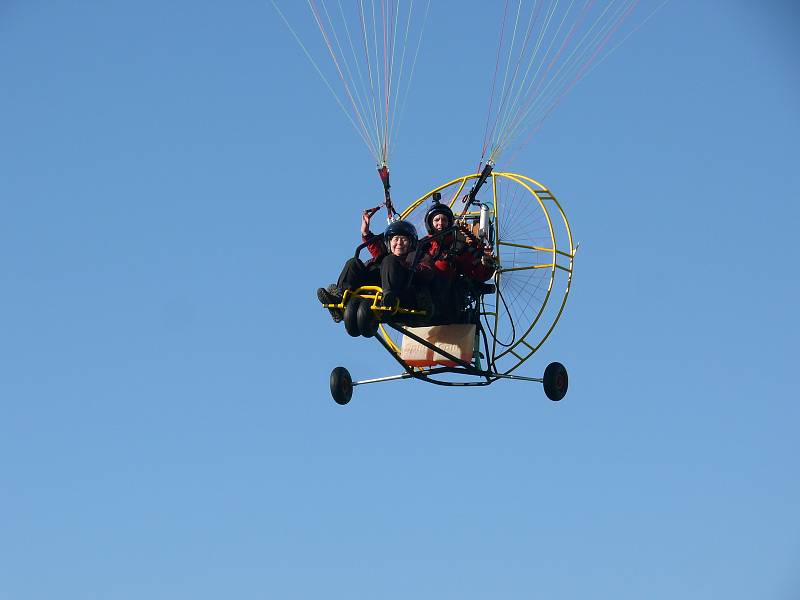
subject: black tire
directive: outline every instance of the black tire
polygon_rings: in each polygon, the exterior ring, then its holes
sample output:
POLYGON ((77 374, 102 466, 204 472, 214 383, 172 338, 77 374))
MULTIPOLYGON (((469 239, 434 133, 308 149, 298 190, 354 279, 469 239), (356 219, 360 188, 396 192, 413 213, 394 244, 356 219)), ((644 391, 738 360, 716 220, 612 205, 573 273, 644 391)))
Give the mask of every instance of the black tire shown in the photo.
POLYGON ((543 377, 543 385, 546 396, 553 401, 560 401, 566 395, 568 387, 568 376, 566 368, 562 364, 557 362, 553 362, 546 367, 543 377))
POLYGON ((345 328, 348 334, 353 337, 358 337, 360 334, 360 330, 358 324, 358 310, 361 304, 361 298, 354 296, 349 299, 344 309, 344 317, 343 319, 345 328))
POLYGON ((352 379, 350 373, 346 368, 340 366, 333 369, 330 376, 330 391, 335 402, 340 405, 345 405, 351 400, 353 389, 352 379))
POLYGON ((364 337, 371 338, 378 332, 378 322, 371 307, 371 303, 365 300, 360 302, 359 306, 357 310, 357 315, 356 319, 358 328, 360 332, 364 337))

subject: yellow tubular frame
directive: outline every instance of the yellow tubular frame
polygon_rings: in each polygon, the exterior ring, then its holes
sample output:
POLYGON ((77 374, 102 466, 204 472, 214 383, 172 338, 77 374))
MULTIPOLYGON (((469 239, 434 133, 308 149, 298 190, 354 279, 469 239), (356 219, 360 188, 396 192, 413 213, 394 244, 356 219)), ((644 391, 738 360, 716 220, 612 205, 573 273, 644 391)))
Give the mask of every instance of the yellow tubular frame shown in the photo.
MULTIPOLYGON (((564 310, 571 286, 574 260, 576 250, 569 221, 562 207, 550 190, 536 180, 523 175, 507 172, 492 172, 492 201, 495 247, 495 255, 500 266, 495 276, 495 282, 499 291, 503 273, 526 269, 550 269, 550 275, 546 296, 530 325, 514 344, 498 353, 497 343, 495 339, 500 319, 499 298, 495 297, 495 312, 485 315, 494 318, 492 334, 493 338, 491 352, 495 362, 511 354, 517 361, 506 369, 502 370, 503 374, 511 373, 537 351, 553 331, 564 310), (499 179, 505 179, 525 188, 536 200, 545 217, 550 236, 551 247, 530 246, 503 241, 498 216, 498 207, 497 184, 499 179), (566 272, 568 278, 563 286, 563 296, 551 323, 536 345, 529 344, 526 339, 540 320, 551 297, 558 272, 566 272), (551 260, 542 264, 502 269, 502 247, 516 247, 549 253, 551 260), (567 247, 562 249, 558 248, 556 232, 548 205, 554 208, 562 219, 566 236, 567 247)), ((406 220, 421 204, 435 193, 452 186, 457 185, 456 191, 446 203, 452 208, 457 199, 461 197, 468 181, 479 178, 480 174, 470 174, 450 181, 435 188, 412 203, 401 213, 401 218, 406 220)), ((392 347, 397 347, 382 327, 384 337, 392 347)), ((476 214, 469 211, 468 215, 476 214)))
MULTIPOLYGON (((350 298, 355 296, 366 300, 371 303, 371 309, 379 315, 383 313, 399 314, 422 315, 426 314, 424 310, 412 309, 404 308, 399 306, 399 300, 396 302, 394 307, 386 307, 381 305, 380 301, 382 297, 382 289, 378 286, 363 286, 353 291, 347 290, 344 293, 341 302, 337 303, 325 303, 321 305, 325 308, 333 308, 344 310, 347 303, 350 298)), ((393 352, 399 355, 401 350, 390 337, 383 324, 379 322, 379 329, 393 352)))

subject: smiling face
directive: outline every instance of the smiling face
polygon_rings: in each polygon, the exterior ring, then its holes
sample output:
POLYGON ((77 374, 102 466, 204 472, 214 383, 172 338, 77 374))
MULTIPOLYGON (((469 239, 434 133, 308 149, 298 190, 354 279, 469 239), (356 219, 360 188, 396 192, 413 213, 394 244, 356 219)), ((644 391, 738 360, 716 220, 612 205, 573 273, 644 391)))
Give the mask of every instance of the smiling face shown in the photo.
POLYGON ((401 235, 395 235, 390 240, 390 253, 399 257, 406 254, 410 251, 411 241, 407 236, 401 235))
POLYGON ((431 221, 431 224, 434 230, 441 231, 446 228, 450 226, 449 219, 447 215, 442 213, 439 213, 434 215, 431 221))

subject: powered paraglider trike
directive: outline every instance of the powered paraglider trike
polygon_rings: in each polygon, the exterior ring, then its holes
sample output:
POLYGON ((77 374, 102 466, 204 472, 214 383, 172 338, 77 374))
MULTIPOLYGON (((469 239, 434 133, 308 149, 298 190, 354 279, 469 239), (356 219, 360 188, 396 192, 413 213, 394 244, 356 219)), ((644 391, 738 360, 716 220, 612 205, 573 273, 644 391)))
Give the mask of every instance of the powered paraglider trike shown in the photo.
POLYGON ((424 326, 425 308, 381 305, 381 288, 370 286, 346 293, 340 304, 325 306, 343 309, 346 330, 352 336, 374 337, 403 368, 400 374, 354 381, 345 367, 337 367, 331 375, 331 394, 340 405, 349 402, 354 386, 411 378, 446 386, 485 386, 501 379, 540 382, 550 400, 561 400, 568 389, 567 370, 559 363, 550 363, 542 377, 528 377, 513 373, 538 350, 553 330, 563 311, 570 289, 576 248, 566 215, 554 195, 542 184, 526 176, 508 172, 492 172, 489 167, 483 192, 464 192, 469 183, 479 184, 482 174, 465 175, 437 187, 410 204, 400 217, 421 226, 428 200, 441 198, 458 216, 456 226, 482 238, 492 248, 496 270, 491 283, 470 285, 464 304, 463 316, 458 323, 424 326))

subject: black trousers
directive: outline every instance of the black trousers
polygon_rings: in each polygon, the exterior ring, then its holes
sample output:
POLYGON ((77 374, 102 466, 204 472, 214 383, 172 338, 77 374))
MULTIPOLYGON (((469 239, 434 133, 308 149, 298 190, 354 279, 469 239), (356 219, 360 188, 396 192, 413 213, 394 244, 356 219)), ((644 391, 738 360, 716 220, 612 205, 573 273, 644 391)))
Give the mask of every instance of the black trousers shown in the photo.
POLYGON ((338 291, 343 294, 347 290, 353 290, 359 287, 367 285, 380 285, 380 272, 378 266, 373 264, 368 267, 358 258, 351 258, 345 264, 341 272, 337 282, 338 291))
POLYGON ((353 290, 359 287, 369 285, 380 286, 384 292, 390 291, 396 294, 403 303, 413 302, 415 298, 415 291, 412 285, 413 273, 407 266, 404 258, 389 254, 382 257, 378 264, 373 263, 367 266, 359 258, 351 258, 345 264, 337 282, 337 288, 341 294, 346 290, 353 290))
POLYGON ((462 310, 465 304, 466 292, 465 286, 461 278, 457 277, 449 280, 442 277, 438 277, 433 280, 431 287, 431 293, 435 309, 435 324, 441 324, 460 323, 463 319, 463 314, 462 310))

